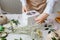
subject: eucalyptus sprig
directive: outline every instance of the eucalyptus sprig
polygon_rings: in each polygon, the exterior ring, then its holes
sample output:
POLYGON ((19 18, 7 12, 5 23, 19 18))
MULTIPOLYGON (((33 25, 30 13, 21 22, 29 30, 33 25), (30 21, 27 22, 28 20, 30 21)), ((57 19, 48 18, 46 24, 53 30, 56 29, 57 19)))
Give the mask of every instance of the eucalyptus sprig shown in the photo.
POLYGON ((52 40, 58 40, 54 37, 52 37, 52 40))
POLYGON ((14 19, 13 19, 9 22, 12 22, 16 24, 17 26, 19 23, 19 21, 14 19))
POLYGON ((5 28, 4 27, 0 25, 0 32, 3 32, 5 28))

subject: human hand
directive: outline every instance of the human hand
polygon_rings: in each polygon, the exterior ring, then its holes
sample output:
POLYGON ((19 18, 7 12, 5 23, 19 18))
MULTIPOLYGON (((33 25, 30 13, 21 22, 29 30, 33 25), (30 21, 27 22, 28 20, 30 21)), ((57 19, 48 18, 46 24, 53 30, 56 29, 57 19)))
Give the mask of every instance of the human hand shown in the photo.
POLYGON ((23 5, 22 10, 23 13, 28 11, 28 9, 25 5, 24 7, 23 5))
POLYGON ((43 13, 36 18, 35 19, 37 23, 43 23, 44 21, 48 16, 48 14, 47 13, 43 13))

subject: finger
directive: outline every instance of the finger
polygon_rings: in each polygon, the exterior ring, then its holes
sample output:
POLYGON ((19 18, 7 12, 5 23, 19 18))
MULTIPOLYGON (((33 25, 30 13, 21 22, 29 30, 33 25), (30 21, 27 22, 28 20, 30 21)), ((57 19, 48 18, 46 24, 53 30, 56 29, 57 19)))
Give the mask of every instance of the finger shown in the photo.
POLYGON ((44 20, 43 23, 45 22, 44 20))
POLYGON ((22 13, 24 13, 24 9, 22 9, 22 13))
POLYGON ((36 22, 38 23, 44 23, 44 20, 40 20, 38 21, 36 22))
POLYGON ((44 21, 39 22, 42 24, 44 21))
POLYGON ((34 20, 38 21, 43 18, 40 16, 39 16, 34 20))
POLYGON ((24 12, 27 12, 27 10, 24 10, 24 12))
POLYGON ((39 18, 35 18, 35 21, 39 21, 40 19, 39 18))
POLYGON ((37 21, 35 22, 37 23, 41 23, 41 20, 37 21))
POLYGON ((23 8, 22 7, 22 12, 26 12, 27 11, 23 8))
POLYGON ((29 11, 27 9, 23 11, 27 13, 29 11))
POLYGON ((40 18, 36 18, 35 20, 38 24, 41 20, 40 18))

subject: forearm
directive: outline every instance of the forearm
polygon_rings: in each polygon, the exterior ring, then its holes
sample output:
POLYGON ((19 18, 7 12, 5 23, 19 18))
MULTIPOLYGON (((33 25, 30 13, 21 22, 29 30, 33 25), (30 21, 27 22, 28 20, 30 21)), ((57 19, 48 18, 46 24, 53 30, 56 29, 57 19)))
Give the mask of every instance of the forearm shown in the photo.
POLYGON ((44 17, 41 17, 45 20, 49 15, 47 13, 44 13, 40 15, 44 17))
POLYGON ((43 13, 47 13, 48 15, 52 13, 55 2, 55 0, 47 0, 47 5, 43 13))

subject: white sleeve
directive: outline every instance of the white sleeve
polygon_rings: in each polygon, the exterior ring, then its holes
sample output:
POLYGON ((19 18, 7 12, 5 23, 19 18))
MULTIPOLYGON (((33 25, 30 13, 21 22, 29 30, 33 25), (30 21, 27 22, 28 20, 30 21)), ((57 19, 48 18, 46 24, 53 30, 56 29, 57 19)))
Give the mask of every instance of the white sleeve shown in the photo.
POLYGON ((26 0, 20 0, 22 4, 22 6, 26 6, 27 2, 26 4, 26 0))
POLYGON ((47 5, 43 13, 51 14, 53 10, 54 5, 56 1, 57 0, 47 0, 47 5))

